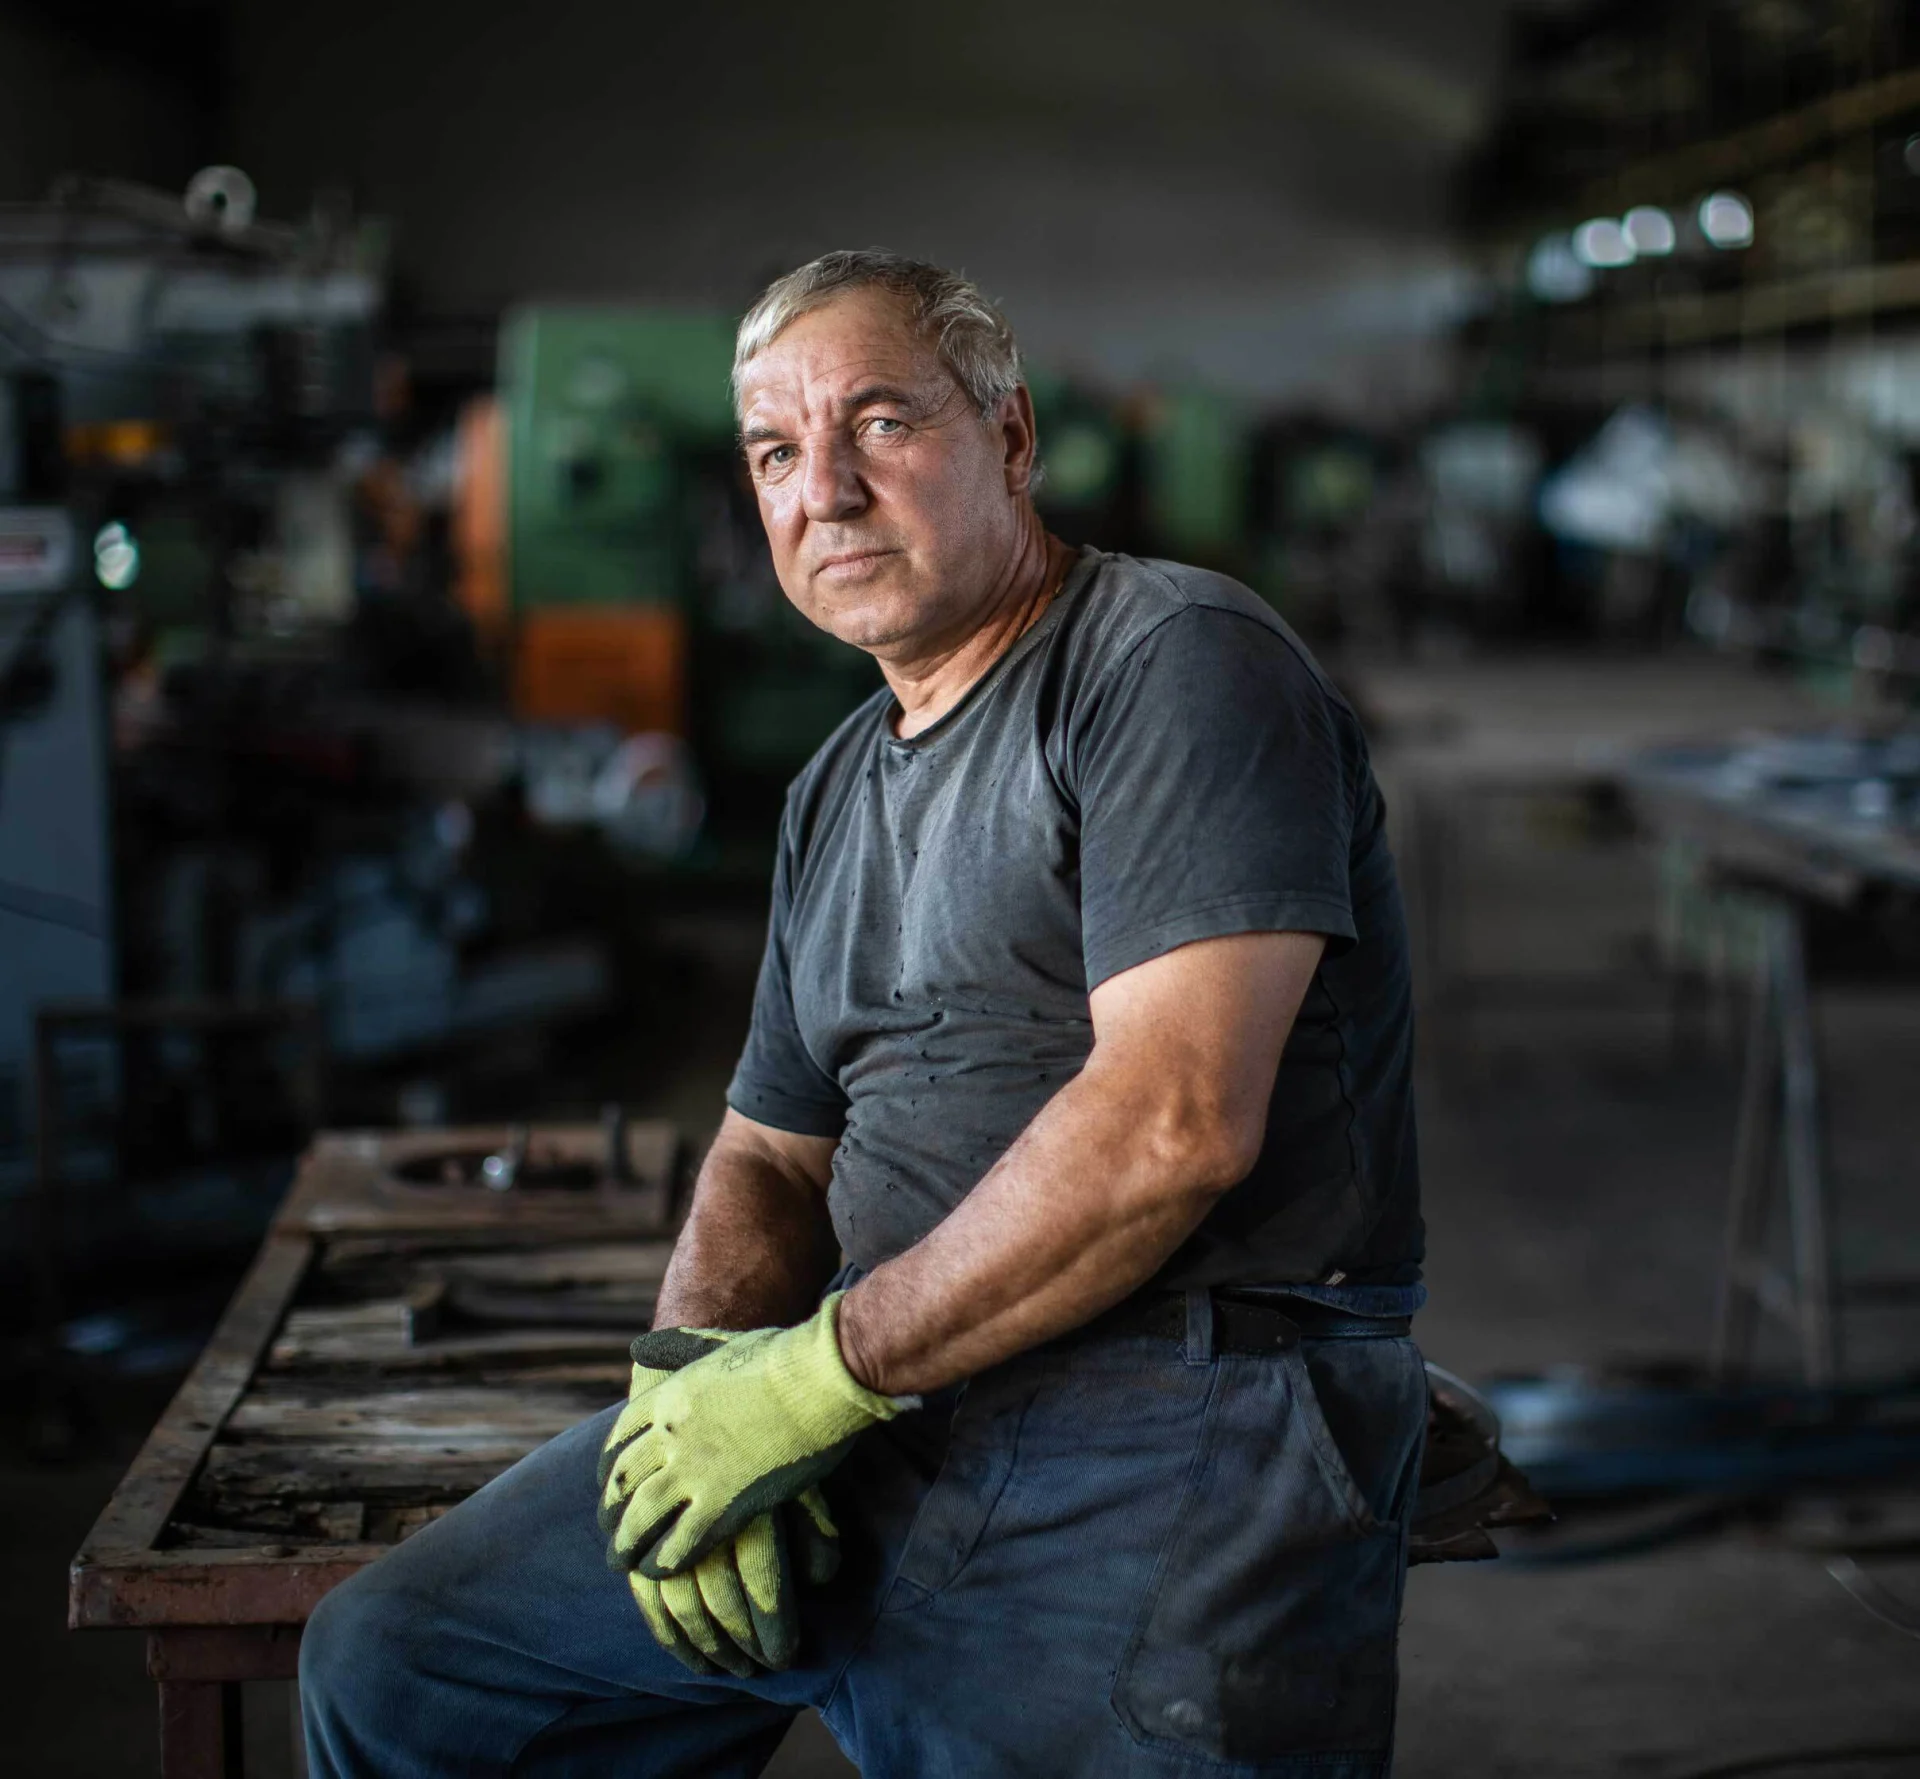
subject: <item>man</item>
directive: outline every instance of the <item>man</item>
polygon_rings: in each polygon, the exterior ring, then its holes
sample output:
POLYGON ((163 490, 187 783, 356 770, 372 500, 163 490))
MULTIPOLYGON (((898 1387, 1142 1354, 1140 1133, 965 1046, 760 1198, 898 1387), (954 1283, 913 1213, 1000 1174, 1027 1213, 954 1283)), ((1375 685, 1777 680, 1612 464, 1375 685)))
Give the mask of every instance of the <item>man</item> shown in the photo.
POLYGON ((947 272, 880 253, 836 253, 776 281, 741 324, 734 372, 744 450, 783 589, 811 620, 879 660, 887 686, 842 725, 790 789, 752 1028, 624 1406, 564 1435, 327 1599, 306 1633, 302 1677, 314 1774, 754 1774, 802 1705, 814 1704, 866 1775, 1384 1774, 1390 1761, 1396 1626, 1427 1398, 1407 1320, 1421 1299, 1405 938, 1378 794, 1354 716, 1270 609, 1222 576, 1061 546, 1035 516, 1036 430, 1011 331, 977 289, 947 272))

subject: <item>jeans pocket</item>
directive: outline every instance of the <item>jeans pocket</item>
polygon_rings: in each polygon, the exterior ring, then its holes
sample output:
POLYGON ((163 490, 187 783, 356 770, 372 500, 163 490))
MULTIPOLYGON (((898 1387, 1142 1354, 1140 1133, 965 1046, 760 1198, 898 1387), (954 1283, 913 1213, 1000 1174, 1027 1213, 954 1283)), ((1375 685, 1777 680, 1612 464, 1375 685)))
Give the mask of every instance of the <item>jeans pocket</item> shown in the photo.
POLYGON ((1345 1450, 1335 1441, 1299 1348, 1274 1358, 1223 1356, 1195 1464, 1116 1678, 1112 1704, 1136 1739, 1232 1762, 1263 1763, 1310 1755, 1319 1771, 1376 1771, 1390 1750, 1395 1691, 1397 1627, 1404 1572, 1404 1532, 1400 1510, 1424 1432, 1424 1376, 1411 1341, 1325 1344, 1314 1364, 1337 1367, 1367 1411, 1345 1450), (1384 1522, 1369 1507, 1370 1499, 1393 1504, 1384 1522))
POLYGON ((957 1578, 976 1548, 1014 1469, 1021 1423, 1032 1397, 1032 1388, 1013 1390, 977 1379, 968 1386, 956 1410, 944 1458, 914 1517, 881 1612, 905 1610, 927 1599, 957 1578))

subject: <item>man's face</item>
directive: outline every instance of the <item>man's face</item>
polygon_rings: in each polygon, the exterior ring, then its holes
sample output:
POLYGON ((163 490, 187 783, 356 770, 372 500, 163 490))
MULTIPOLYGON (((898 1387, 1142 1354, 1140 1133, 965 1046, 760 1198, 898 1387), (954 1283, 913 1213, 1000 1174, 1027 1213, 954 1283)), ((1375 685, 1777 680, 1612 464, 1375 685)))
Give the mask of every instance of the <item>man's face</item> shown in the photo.
POLYGON ((1030 477, 1033 442, 1031 408, 1023 389, 985 421, 935 353, 912 329, 899 302, 881 290, 851 292, 796 320, 744 367, 740 415, 747 458, 780 583, 793 604, 822 629, 883 659, 914 657, 966 636, 991 600, 1018 546, 1021 506, 1030 477))

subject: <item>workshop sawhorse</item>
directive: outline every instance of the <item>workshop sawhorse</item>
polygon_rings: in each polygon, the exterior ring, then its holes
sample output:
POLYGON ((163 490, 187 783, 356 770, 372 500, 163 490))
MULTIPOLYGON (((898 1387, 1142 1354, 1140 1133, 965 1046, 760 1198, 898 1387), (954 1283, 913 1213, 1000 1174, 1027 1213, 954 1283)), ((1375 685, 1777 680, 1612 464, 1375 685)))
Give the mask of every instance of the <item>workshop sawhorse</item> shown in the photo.
POLYGON ((1750 879, 1738 885, 1758 918, 1759 941, 1755 954, 1722 1271, 1711 1352, 1712 1371, 1723 1382, 1737 1382, 1751 1370, 1763 1314, 1782 1323, 1795 1342, 1803 1380, 1815 1388, 1838 1384, 1843 1362, 1842 1311, 1851 1305, 1912 1300, 1919 1288, 1911 1278, 1851 1278, 1843 1288, 1836 1274, 1833 1209, 1827 1174, 1819 1064, 1806 945, 1806 902, 1775 884, 1758 889, 1750 879), (1768 1238, 1777 1188, 1784 1184, 1790 1260, 1784 1270, 1769 1259, 1768 1238))
POLYGON ((1751 1365, 1762 1312, 1786 1324, 1796 1341, 1804 1380, 1816 1388, 1835 1382, 1839 1365, 1839 1335, 1830 1220, 1820 1121, 1819 1075, 1801 904, 1789 896, 1768 893, 1757 899, 1759 937, 1754 966, 1721 1281, 1710 1358, 1715 1376, 1731 1382, 1751 1365), (1768 1258, 1767 1241, 1776 1183, 1784 1176, 1792 1263, 1785 1273, 1768 1258))

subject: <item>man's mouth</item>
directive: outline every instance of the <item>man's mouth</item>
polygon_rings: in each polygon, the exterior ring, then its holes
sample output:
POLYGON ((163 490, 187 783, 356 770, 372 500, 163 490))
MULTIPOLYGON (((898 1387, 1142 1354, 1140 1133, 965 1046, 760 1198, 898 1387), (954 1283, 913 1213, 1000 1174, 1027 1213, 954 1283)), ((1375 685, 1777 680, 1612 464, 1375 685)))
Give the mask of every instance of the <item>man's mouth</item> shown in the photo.
POLYGON ((815 569, 816 574, 830 575, 836 578, 855 578, 881 560, 898 552, 890 549, 867 550, 840 552, 822 559, 815 569))

